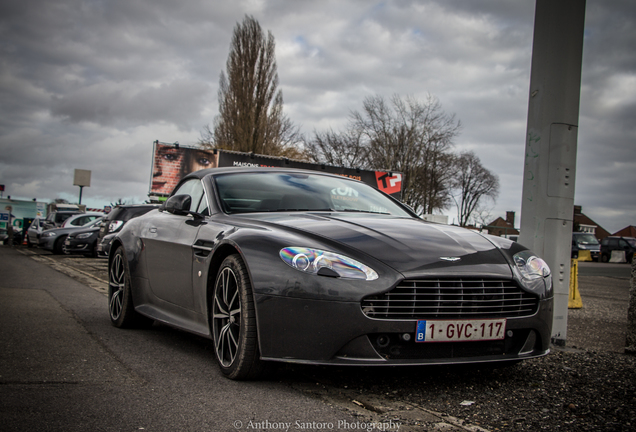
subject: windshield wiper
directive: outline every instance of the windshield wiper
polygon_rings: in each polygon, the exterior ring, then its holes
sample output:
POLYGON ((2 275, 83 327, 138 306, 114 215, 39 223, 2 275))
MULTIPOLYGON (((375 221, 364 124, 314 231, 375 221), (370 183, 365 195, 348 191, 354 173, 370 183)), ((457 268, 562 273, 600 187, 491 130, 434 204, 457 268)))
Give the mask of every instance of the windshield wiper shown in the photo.
POLYGON ((337 210, 335 211, 342 212, 349 212, 368 213, 373 214, 390 215, 391 213, 382 212, 378 212, 369 210, 353 209, 340 209, 342 210, 337 210))
POLYGON ((288 212, 297 211, 316 212, 333 212, 337 211, 331 208, 317 209, 295 208, 286 208, 284 209, 263 210, 259 210, 259 211, 268 212, 288 212))

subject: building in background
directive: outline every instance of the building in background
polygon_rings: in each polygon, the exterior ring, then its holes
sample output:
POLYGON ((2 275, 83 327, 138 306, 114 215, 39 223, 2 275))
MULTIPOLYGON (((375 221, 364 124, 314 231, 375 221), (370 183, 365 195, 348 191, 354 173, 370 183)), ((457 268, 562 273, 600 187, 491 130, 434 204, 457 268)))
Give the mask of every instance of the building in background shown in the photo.
POLYGON ((582 213, 582 207, 577 205, 574 206, 573 225, 573 232, 580 232, 593 234, 599 241, 611 234, 603 228, 589 217, 582 213))
POLYGON ((613 234, 612 233, 613 236, 630 237, 635 237, 636 239, 636 226, 630 225, 620 230, 613 234))
POLYGON ((489 235, 499 236, 508 238, 512 236, 516 236, 514 238, 519 235, 519 230, 515 226, 515 211, 506 211, 506 219, 499 217, 492 222, 482 228, 487 230, 489 235))

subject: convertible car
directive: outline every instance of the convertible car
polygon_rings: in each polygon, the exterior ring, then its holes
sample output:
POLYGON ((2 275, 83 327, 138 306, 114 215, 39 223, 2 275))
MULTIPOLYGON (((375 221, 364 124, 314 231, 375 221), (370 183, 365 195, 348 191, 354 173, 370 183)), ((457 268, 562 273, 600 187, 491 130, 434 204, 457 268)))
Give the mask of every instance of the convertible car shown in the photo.
POLYGON ((130 221, 113 240, 109 260, 109 313, 113 325, 124 328, 153 320, 212 339, 221 373, 232 379, 254 379, 270 361, 328 365, 419 365, 449 363, 512 362, 544 355, 549 352, 553 303, 552 281, 549 268, 543 260, 518 243, 461 228, 425 222, 404 205, 364 183, 344 177, 317 172, 274 168, 217 168, 198 171, 184 177, 162 207, 130 221))

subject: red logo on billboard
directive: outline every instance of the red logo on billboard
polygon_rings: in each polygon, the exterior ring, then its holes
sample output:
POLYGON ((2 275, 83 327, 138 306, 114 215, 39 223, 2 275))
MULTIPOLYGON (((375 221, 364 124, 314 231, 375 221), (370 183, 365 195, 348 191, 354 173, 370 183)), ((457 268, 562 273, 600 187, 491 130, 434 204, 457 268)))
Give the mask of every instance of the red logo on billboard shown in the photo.
POLYGON ((398 173, 380 172, 376 170, 376 176, 378 188, 382 191, 388 194, 392 194, 397 193, 401 191, 402 174, 398 173))

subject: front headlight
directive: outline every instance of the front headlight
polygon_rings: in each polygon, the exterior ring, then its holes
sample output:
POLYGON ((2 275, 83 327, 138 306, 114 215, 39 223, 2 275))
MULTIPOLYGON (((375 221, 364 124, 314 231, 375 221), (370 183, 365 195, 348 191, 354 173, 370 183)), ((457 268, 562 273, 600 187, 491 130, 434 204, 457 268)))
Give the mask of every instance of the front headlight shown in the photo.
POLYGON ((92 233, 81 233, 76 236, 77 239, 85 239, 90 237, 94 234, 92 233))
POLYGON ((550 275, 550 270, 546 262, 529 251, 525 250, 514 255, 513 259, 517 268, 521 274, 523 278, 530 280, 546 277, 550 275))
POLYGON ((44 232, 42 235, 42 237, 53 237, 57 235, 57 233, 55 232, 44 232))
POLYGON ((280 256, 283 261, 294 269, 311 274, 317 274, 352 279, 359 279, 371 281, 378 279, 378 274, 371 268, 353 259, 343 255, 310 248, 296 247, 287 247, 280 250, 280 256))
POLYGON ((116 220, 110 222, 108 230, 110 232, 114 232, 118 230, 124 223, 124 222, 120 220, 116 220))

